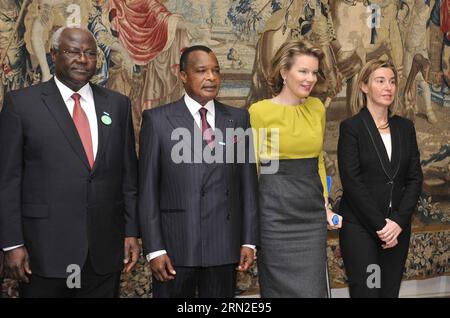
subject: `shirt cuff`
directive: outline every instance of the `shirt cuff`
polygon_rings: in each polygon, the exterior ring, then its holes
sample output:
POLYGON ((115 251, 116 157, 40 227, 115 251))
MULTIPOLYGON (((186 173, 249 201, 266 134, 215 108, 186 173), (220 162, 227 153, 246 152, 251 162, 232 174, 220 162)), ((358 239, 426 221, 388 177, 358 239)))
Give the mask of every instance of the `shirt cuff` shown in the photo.
POLYGON ((22 244, 20 245, 13 246, 11 247, 3 248, 4 253, 5 252, 21 247, 25 245, 22 244))
POLYGON ((161 255, 167 254, 166 250, 157 250, 159 251, 152 252, 146 255, 146 258, 149 263, 152 259, 153 259, 161 255))
POLYGON ((245 244, 241 246, 243 246, 248 247, 254 250, 256 250, 256 246, 254 245, 249 244, 245 244))

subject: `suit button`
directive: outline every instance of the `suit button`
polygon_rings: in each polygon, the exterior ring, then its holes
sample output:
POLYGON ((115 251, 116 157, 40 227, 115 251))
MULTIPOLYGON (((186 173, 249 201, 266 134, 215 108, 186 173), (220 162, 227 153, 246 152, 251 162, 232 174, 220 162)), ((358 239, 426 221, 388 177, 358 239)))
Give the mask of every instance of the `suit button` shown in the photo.
POLYGON ((225 192, 226 196, 229 196, 229 190, 226 190, 226 194, 225 192))
POLYGON ((87 179, 88 183, 92 183, 93 178, 91 177, 90 177, 87 179))
POLYGON ((203 190, 201 190, 201 196, 204 197, 206 192, 203 190))
POLYGON ((230 220, 230 214, 228 213, 226 217, 227 220, 230 220))

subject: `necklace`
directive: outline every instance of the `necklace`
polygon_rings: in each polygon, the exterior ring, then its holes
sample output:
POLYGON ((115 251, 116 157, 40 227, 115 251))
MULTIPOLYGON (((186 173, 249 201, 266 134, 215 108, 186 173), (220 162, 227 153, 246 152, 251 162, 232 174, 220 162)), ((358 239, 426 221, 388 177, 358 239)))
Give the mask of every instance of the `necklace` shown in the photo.
POLYGON ((387 122, 378 126, 377 125, 377 129, 381 130, 386 129, 389 127, 389 123, 387 120, 387 122))

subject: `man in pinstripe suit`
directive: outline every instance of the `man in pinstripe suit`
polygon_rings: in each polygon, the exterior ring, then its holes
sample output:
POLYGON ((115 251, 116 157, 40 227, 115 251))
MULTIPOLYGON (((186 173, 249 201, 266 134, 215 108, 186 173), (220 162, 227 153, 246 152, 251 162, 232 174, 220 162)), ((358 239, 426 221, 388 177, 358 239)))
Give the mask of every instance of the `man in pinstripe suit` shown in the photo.
POLYGON ((140 189, 139 210, 144 248, 153 276, 153 297, 234 297, 236 270, 245 271, 253 263, 257 241, 257 176, 254 161, 249 158, 253 153, 250 134, 238 139, 236 135, 222 138, 227 130, 239 128, 249 129, 249 116, 246 110, 230 107, 215 100, 220 86, 220 69, 215 55, 208 47, 194 46, 184 50, 180 60, 180 76, 187 94, 176 102, 144 111, 140 143, 140 189), (220 160, 211 163, 201 155, 206 152, 219 153, 219 160, 241 148, 245 150, 246 160, 220 160), (182 140, 182 144, 189 147, 181 151, 183 158, 189 158, 180 162, 174 158, 174 150, 181 141, 174 140, 174 131, 180 130, 189 133, 189 138, 182 140), (195 148, 195 136, 200 136, 200 149, 195 148))

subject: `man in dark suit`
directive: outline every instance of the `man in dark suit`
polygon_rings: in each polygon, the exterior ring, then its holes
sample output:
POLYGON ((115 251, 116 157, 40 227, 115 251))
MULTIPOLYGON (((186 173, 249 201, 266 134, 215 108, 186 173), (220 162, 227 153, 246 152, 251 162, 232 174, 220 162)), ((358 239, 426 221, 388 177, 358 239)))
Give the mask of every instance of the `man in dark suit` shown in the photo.
POLYGON ((121 269, 131 270, 139 256, 137 210, 137 163, 132 125, 130 100, 125 96, 89 83, 96 70, 97 43, 91 33, 85 29, 65 27, 57 30, 52 39, 52 58, 55 64, 55 77, 47 82, 7 94, 0 120, 0 246, 5 252, 5 276, 20 280, 20 297, 113 297, 117 295, 121 269))
POLYGON ((226 129, 249 128, 249 116, 246 110, 230 107, 215 100, 220 86, 220 69, 215 55, 208 47, 194 46, 184 50, 180 60, 181 79, 187 94, 176 102, 150 110, 144 111, 140 142, 139 185, 139 211, 144 249, 153 274, 153 297, 233 297, 235 286, 235 269, 245 271, 253 263, 257 241, 257 184, 256 167, 252 158, 251 134, 226 133, 226 129), (246 159, 238 162, 239 148, 246 159), (216 162, 207 159, 209 155, 215 156, 216 162), (183 134, 182 141, 175 139, 183 134))

